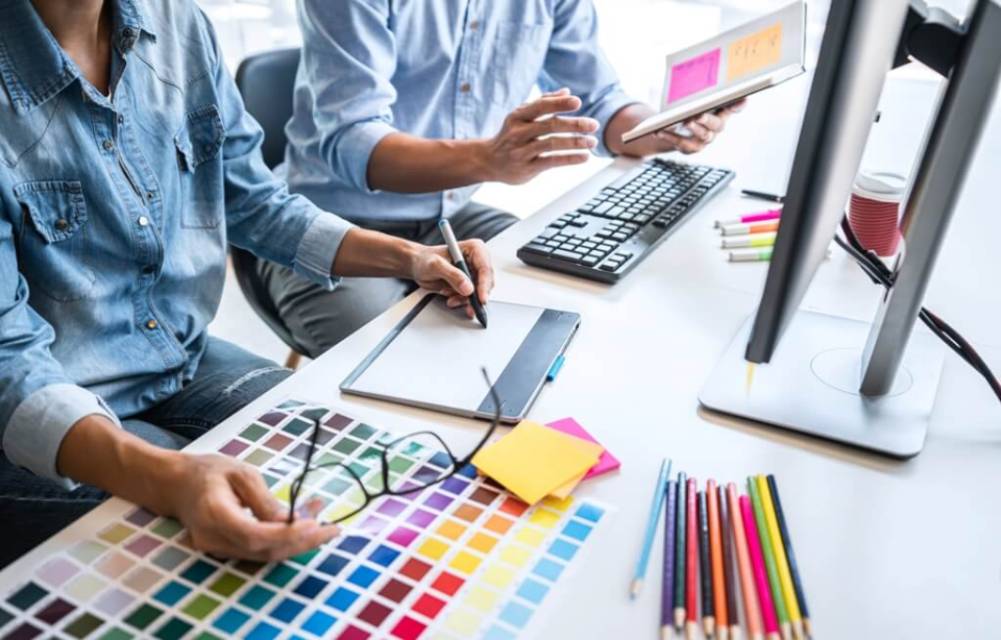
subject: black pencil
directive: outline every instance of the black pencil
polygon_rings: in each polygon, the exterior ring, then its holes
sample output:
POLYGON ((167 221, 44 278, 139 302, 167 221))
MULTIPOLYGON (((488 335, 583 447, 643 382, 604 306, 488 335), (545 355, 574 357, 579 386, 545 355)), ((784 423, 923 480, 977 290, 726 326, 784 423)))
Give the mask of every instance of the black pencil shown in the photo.
POLYGON ((674 480, 667 482, 665 513, 664 550, 661 602, 661 635, 664 640, 670 640, 673 619, 675 576, 675 546, 677 507, 677 491, 674 480))
POLYGON ((807 603, 787 524, 781 503, 774 475, 768 474, 767 479, 777 520, 793 583, 795 593, 800 610, 803 626, 807 637, 812 637, 807 603))
POLYGON ((728 502, 724 489, 721 484, 717 489, 719 508, 721 535, 724 559, 724 582, 728 616, 728 622, 730 626, 730 637, 735 639, 739 633, 739 622, 735 572, 733 542, 731 531, 730 516, 728 502))
POLYGON ((706 498, 705 492, 698 492, 698 511, 700 536, 699 549, 699 557, 701 585, 701 605, 703 616, 703 624, 705 635, 709 638, 713 638, 715 622, 713 600, 713 590, 712 575, 709 558, 710 550, 709 527, 708 522, 706 498))
POLYGON ((687 481, 685 472, 679 472, 677 484, 677 506, 676 529, 674 604, 674 622, 676 630, 680 633, 684 626, 687 611, 685 607, 686 597, 685 581, 686 571, 686 493, 687 481))

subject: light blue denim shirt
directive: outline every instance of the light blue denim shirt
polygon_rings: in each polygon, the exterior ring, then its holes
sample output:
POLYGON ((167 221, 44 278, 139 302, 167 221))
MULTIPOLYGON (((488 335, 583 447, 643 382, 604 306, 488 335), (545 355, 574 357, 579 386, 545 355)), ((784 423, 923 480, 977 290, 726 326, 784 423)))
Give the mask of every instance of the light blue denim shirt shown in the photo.
POLYGON ((228 242, 294 269, 323 286, 333 287, 330 270, 348 224, 334 215, 325 215, 305 198, 294 196, 267 170, 260 155, 261 129, 248 114, 223 63, 209 23, 191 1, 110 0, 114 15, 111 98, 102 95, 86 80, 37 16, 29 0, 0 2, 0 415, 3 451, 11 462, 58 481, 56 458, 63 436, 78 419, 93 414, 129 417, 175 394, 195 373, 206 344, 206 326, 217 311, 223 287, 228 242))
POLYGON ((352 220, 426 220, 449 215, 468 202, 476 187, 424 194, 373 192, 367 183, 367 169, 372 150, 385 136, 395 131, 432 139, 464 139, 494 136, 501 128, 505 116, 527 98, 536 83, 545 91, 568 87, 584 101, 580 114, 596 118, 603 126, 621 108, 633 102, 621 89, 614 71, 602 53, 597 40, 597 17, 591 0, 298 0, 298 14, 305 44, 296 82, 294 115, 286 129, 290 143, 282 169, 293 191, 305 195, 324 208, 349 214, 352 220))

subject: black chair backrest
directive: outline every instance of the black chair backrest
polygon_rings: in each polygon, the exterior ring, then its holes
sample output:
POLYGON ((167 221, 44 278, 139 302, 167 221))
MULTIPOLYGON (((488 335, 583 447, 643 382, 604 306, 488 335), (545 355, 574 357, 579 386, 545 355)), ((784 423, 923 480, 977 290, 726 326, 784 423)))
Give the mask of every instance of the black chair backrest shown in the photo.
POLYGON ((283 162, 286 144, 285 126, 293 114, 293 97, 295 78, 300 58, 300 49, 287 49, 267 52, 249 57, 242 61, 238 69, 235 80, 248 112, 261 124, 265 134, 262 150, 265 162, 270 169, 283 162))
MULTIPOLYGON (((286 146, 285 125, 292 116, 294 83, 300 56, 298 49, 267 52, 246 58, 239 66, 235 80, 248 112, 260 123, 264 132, 262 148, 265 163, 272 169, 283 161, 286 146)), ((299 345, 279 314, 265 285, 257 275, 256 257, 242 249, 232 246, 230 252, 237 281, 246 299, 256 313, 287 346, 301 354, 307 354, 306 350, 299 345)))

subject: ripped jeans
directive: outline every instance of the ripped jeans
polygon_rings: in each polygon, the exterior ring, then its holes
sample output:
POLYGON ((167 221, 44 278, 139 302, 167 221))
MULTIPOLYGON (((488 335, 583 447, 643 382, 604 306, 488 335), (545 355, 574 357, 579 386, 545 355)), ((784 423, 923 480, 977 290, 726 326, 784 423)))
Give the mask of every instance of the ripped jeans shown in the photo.
MULTIPOLYGON (((180 449, 288 377, 291 372, 223 340, 211 338, 194 379, 178 393, 163 403, 141 414, 122 421, 126 430, 157 446, 172 449, 180 449)), ((15 466, 0 452, 0 568, 8 564, 105 500, 109 495, 96 487, 84 485, 69 492, 54 483, 15 466)))

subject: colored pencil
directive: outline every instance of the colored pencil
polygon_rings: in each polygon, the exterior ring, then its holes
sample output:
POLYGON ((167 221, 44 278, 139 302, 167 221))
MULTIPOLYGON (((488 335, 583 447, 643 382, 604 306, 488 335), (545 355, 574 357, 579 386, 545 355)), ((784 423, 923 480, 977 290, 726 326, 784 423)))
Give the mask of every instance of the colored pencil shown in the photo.
POLYGON ((699 588, 697 575, 699 559, 698 558, 697 490, 697 484, 695 478, 689 478, 687 482, 686 503, 686 633, 689 637, 694 637, 697 629, 699 588))
POLYGON ((679 633, 683 630, 686 617, 686 556, 687 552, 686 535, 687 531, 686 518, 686 507, 687 481, 685 472, 679 472, 677 483, 677 495, 676 506, 677 510, 676 527, 674 609, 674 626, 679 633))
POLYGON ((661 635, 663 640, 668 640, 671 636, 672 619, 674 603, 675 546, 677 510, 677 482, 671 479, 667 484, 666 494, 663 563, 664 567, 661 597, 661 635))
POLYGON ((710 535, 706 493, 701 491, 698 494, 699 531, 699 549, 701 600, 703 626, 705 634, 708 638, 713 638, 715 634, 715 621, 713 576, 710 555, 710 535))
POLYGON ((716 484, 715 480, 708 480, 706 491, 706 500, 709 534, 710 565, 712 570, 713 604, 715 619, 716 635, 722 640, 728 640, 729 634, 729 612, 726 600, 726 587, 723 572, 723 555, 720 534, 720 518, 716 484))
POLYGON ((634 578, 630 590, 630 597, 635 599, 641 591, 661 511, 664 505, 664 494, 666 490, 667 479, 673 462, 669 458, 665 458, 662 462, 658 475, 640 555, 638 559, 634 574, 634 578))
POLYGON ((750 500, 746 495, 739 498, 741 516, 744 527, 747 545, 755 580, 756 589, 761 608, 764 630, 768 640, 776 640, 780 637, 777 616, 766 573, 760 540, 755 522, 750 500))
POLYGON ((735 555, 733 547, 733 538, 731 534, 730 510, 724 489, 722 485, 717 487, 717 501, 718 505, 720 537, 723 554, 723 579, 728 622, 730 626, 730 640, 737 640, 740 628, 737 599, 737 590, 735 571, 735 555))
POLYGON ((783 640, 791 640, 791 626, 788 612, 783 595, 777 567, 760 497, 756 483, 753 478, 748 478, 748 487, 759 538, 772 596, 783 640))
POLYGON ((755 477, 768 531, 768 536, 774 552, 782 594, 787 608, 794 637, 798 640, 803 640, 803 628, 801 616, 796 594, 794 590, 789 567, 777 520, 769 486, 766 478, 762 474, 755 477))
POLYGON ((737 558, 744 612, 747 622, 749 635, 752 640, 763 640, 763 628, 762 611, 755 585, 755 575, 749 550, 748 539, 743 522, 742 515, 735 484, 730 482, 727 487, 727 496, 729 509, 731 516, 732 535, 737 558))
POLYGON ((812 636, 809 619, 809 612, 804 590, 790 535, 781 502, 776 481, 774 475, 768 475, 767 478, 784 548, 786 554, 801 615, 805 634, 809 637, 812 636))

